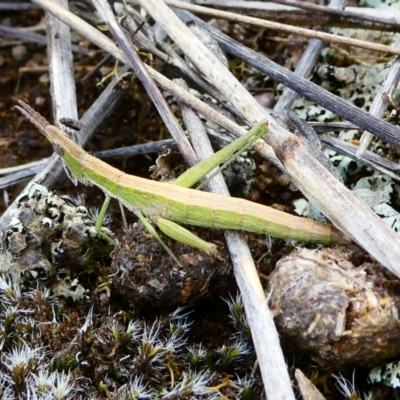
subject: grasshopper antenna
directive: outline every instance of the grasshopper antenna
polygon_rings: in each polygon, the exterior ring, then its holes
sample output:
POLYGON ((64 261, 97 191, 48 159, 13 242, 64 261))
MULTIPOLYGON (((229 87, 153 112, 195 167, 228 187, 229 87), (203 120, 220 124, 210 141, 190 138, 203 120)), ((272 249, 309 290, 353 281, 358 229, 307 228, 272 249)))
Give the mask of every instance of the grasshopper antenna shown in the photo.
POLYGON ((44 133, 47 126, 51 125, 50 124, 46 119, 37 112, 30 106, 22 100, 18 100, 18 104, 14 107, 19 110, 34 126, 44 133))

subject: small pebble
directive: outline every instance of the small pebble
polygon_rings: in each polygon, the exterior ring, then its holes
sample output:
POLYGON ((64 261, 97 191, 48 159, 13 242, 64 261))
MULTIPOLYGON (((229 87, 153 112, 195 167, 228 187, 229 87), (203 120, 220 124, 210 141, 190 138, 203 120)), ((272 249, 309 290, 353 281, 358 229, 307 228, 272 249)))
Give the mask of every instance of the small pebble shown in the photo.
POLYGON ((47 85, 49 82, 49 74, 47 73, 45 73, 41 75, 39 79, 39 81, 43 86, 43 84, 47 85))
POLYGON ((18 45, 12 48, 12 57, 14 60, 15 61, 19 62, 23 60, 23 59, 27 53, 27 50, 25 46, 23 45, 18 45))
POLYGON ((39 96, 35 98, 35 105, 38 106, 42 106, 45 102, 45 98, 41 96, 39 96))

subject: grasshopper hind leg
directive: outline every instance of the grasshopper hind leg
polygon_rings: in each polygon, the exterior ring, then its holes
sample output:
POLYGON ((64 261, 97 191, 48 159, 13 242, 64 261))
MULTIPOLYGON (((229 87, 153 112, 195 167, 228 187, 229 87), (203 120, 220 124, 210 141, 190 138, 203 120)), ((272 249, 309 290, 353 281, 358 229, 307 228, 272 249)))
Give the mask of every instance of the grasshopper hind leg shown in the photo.
POLYGON ((217 247, 215 244, 207 242, 197 236, 185 228, 172 221, 159 217, 157 221, 157 225, 162 232, 175 240, 188 245, 199 249, 209 255, 217 255, 217 247))
MULTIPOLYGON (((106 240, 110 243, 114 245, 117 243, 102 230, 102 223, 106 214, 111 198, 110 196, 106 195, 106 198, 102 206, 100 211, 96 222, 95 227, 97 234, 106 240)), ((165 250, 175 262, 179 265, 179 261, 173 253, 160 237, 154 228, 148 221, 140 211, 135 212, 135 213, 139 219, 152 236, 155 237, 165 250)), ((119 203, 122 217, 123 223, 126 228, 127 222, 125 214, 122 203, 119 203)))
POLYGON ((151 224, 140 211, 138 212, 134 212, 145 227, 162 246, 173 260, 174 260, 179 266, 180 264, 178 260, 171 250, 165 243, 158 234, 157 232, 151 224))

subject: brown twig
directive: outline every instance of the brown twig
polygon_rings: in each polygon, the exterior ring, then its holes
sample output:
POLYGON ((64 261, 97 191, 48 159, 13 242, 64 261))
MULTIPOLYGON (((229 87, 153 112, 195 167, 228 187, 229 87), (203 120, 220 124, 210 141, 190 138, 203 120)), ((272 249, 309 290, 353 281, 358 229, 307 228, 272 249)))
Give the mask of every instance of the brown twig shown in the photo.
POLYGON ((299 0, 274 0, 274 3, 286 5, 306 10, 340 17, 345 16, 352 19, 354 21, 360 20, 370 22, 374 24, 378 24, 383 22, 388 25, 397 28, 398 23, 389 19, 384 19, 373 16, 362 14, 363 15, 346 10, 340 10, 331 8, 321 5, 298 1, 299 0))
MULTIPOLYGON (((294 73, 299 76, 306 78, 309 76, 312 70, 320 55, 322 49, 324 45, 324 42, 318 39, 311 39, 308 44, 296 66, 294 73)), ((277 102, 274 107, 274 111, 277 112, 283 113, 286 108, 291 109, 294 102, 299 96, 299 94, 291 89, 287 87, 285 87, 277 102)), ((343 7, 346 1, 344 0, 332 0, 328 7, 336 7, 338 8, 343 7)))
POLYGON ((333 43, 362 48, 373 51, 377 51, 395 55, 400 55, 400 49, 388 46, 345 37, 288 25, 262 20, 257 18, 244 16, 219 10, 211 9, 175 0, 167 0, 167 4, 173 7, 218 18, 255 25, 264 28, 277 30, 310 38, 318 39, 333 43))
POLYGON ((400 148, 400 142, 399 129, 383 120, 373 116, 367 112, 346 101, 311 82, 295 74, 256 52, 241 44, 205 23, 200 19, 193 15, 184 11, 177 10, 177 14, 185 21, 194 21, 210 31, 224 50, 233 55, 243 60, 252 66, 278 82, 287 86, 299 93, 306 98, 313 101, 343 118, 368 131, 394 145, 400 148))
POLYGON ((346 7, 345 9, 358 17, 354 18, 343 15, 334 16, 326 13, 310 12, 306 10, 302 10, 292 6, 281 5, 274 2, 255 1, 249 2, 245 1, 223 2, 219 0, 198 0, 196 3, 200 5, 215 6, 219 8, 226 8, 230 11, 245 15, 296 26, 316 26, 337 27, 357 29, 367 29, 383 31, 399 32, 400 28, 399 24, 400 12, 396 10, 380 9, 377 17, 377 10, 373 8, 346 7), (358 16, 373 16, 377 22, 370 22, 359 18, 358 16))
POLYGON ((189 165, 197 162, 196 158, 185 136, 181 134, 182 129, 166 102, 160 91, 153 80, 139 56, 117 22, 114 15, 111 10, 109 3, 104 0, 93 0, 93 3, 108 25, 113 35, 128 59, 130 64, 135 71, 157 109, 160 115, 167 127, 171 135, 176 141, 185 160, 189 165))
MULTIPOLYGON (((253 342, 257 350, 259 364, 263 376, 274 377, 278 374, 282 374, 278 379, 288 383, 285 388, 284 397, 275 397, 281 399, 292 398, 293 394, 278 336, 272 316, 267 306, 265 297, 251 253, 242 233, 231 231, 224 231, 225 238, 231 255, 235 276, 243 301, 246 311, 246 315, 252 332, 253 342)), ((211 156, 213 152, 211 145, 198 116, 188 106, 183 106, 183 113, 187 126, 191 127, 189 131, 197 154, 200 160, 211 156)), ((219 173, 208 183, 209 191, 230 196, 227 186, 221 173, 219 173)), ((268 399, 274 398, 267 394, 268 399)))
MULTIPOLYGON (((370 114, 379 117, 383 117, 389 103, 390 99, 389 97, 392 91, 396 89, 400 80, 400 58, 397 57, 393 63, 387 75, 378 92, 377 92, 371 105, 369 111, 370 114)), ((357 153, 357 158, 362 158, 372 139, 372 135, 369 131, 364 131, 360 139, 359 146, 357 153)))
MULTIPOLYGON (((168 34, 179 46, 209 81, 219 88, 222 93, 246 116, 248 121, 252 124, 266 117, 269 123, 269 131, 266 139, 289 172, 294 183, 340 229, 373 255, 379 262, 395 274, 400 277, 400 268, 398 263, 400 247, 400 238, 369 208, 359 200, 312 157, 308 154, 298 139, 288 132, 271 117, 264 110, 257 102, 206 47, 190 31, 173 13, 164 3, 153 0, 140 0, 140 3, 146 10, 164 29, 168 34)), ((374 118, 378 125, 388 125, 393 133, 396 129, 383 121, 374 118)), ((220 38, 215 35, 213 29, 213 36, 220 42, 220 38)))

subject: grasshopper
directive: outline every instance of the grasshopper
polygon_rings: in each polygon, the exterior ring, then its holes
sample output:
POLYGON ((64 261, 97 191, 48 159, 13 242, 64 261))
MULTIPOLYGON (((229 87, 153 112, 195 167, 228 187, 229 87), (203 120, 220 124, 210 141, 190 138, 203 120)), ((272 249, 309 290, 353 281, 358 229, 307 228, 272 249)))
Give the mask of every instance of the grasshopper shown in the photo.
POLYGON ((175 181, 169 183, 157 182, 127 174, 90 155, 28 105, 21 100, 16 108, 40 130, 52 144, 55 152, 62 157, 72 174, 83 184, 98 186, 105 194, 106 198, 96 223, 96 230, 102 237, 106 236, 101 230, 102 221, 111 198, 115 198, 124 206, 135 214, 176 261, 175 257, 160 237, 149 220, 153 223, 166 235, 180 242, 197 248, 212 256, 217 253, 217 246, 201 239, 179 224, 185 224, 213 228, 240 230, 262 234, 267 234, 275 237, 303 242, 312 242, 326 245, 331 243, 348 244, 351 240, 331 225, 295 216, 247 200, 194 190, 189 188, 232 154, 245 146, 249 146, 267 132, 267 123, 263 121, 257 124, 249 132, 209 158, 189 169, 175 181))

